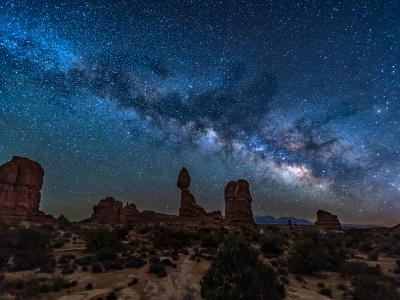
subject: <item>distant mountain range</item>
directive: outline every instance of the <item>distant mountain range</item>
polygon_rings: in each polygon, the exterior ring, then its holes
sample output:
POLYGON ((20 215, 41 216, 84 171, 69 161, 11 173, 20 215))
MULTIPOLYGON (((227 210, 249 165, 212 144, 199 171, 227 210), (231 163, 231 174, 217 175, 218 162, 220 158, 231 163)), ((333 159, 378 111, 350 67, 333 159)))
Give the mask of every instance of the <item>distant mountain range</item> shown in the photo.
MULTIPOLYGON (((261 225, 287 225, 290 218, 292 225, 314 225, 314 222, 309 220, 292 217, 281 217, 277 218, 267 215, 265 216, 254 216, 255 223, 261 225)), ((347 224, 342 224, 343 227, 356 228, 368 228, 375 227, 377 226, 371 225, 367 225, 347 224)))

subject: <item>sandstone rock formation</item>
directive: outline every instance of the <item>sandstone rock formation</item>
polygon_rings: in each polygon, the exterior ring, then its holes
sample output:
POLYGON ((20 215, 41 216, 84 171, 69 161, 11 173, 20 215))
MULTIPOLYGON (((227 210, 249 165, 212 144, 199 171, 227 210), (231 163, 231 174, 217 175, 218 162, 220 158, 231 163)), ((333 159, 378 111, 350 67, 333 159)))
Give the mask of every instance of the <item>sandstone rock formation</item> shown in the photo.
POLYGON ((315 223, 316 226, 326 229, 341 229, 341 225, 339 221, 337 216, 330 213, 326 211, 322 210, 318 210, 317 213, 317 220, 315 223))
POLYGON ((14 156, 10 161, 0 166, 0 222, 15 224, 23 221, 47 224, 53 224, 54 220, 52 216, 46 214, 39 210, 39 207, 41 195, 40 191, 43 183, 44 170, 39 163, 24 157, 14 156))
POLYGON ((139 212, 134 204, 128 204, 124 207, 122 202, 114 199, 113 197, 107 197, 101 200, 97 205, 95 205, 93 209, 92 220, 99 223, 110 223, 114 224, 121 223, 125 223, 129 222, 129 219, 133 219, 139 212))
POLYGON ((177 182, 177 186, 181 191, 181 203, 179 211, 179 216, 184 217, 202 217, 209 218, 209 217, 222 220, 222 216, 220 212, 216 211, 208 213, 200 206, 196 202, 194 196, 190 192, 189 188, 191 179, 187 169, 183 167, 180 172, 178 176, 177 182))
POLYGON ((236 224, 255 224, 251 207, 252 200, 249 188, 249 184, 246 180, 242 179, 237 181, 232 181, 227 184, 225 188, 225 218, 227 223, 236 224))
POLYGON ((56 222, 57 220, 57 224, 62 225, 70 225, 71 223, 71 221, 66 217, 62 214, 57 218, 56 222))

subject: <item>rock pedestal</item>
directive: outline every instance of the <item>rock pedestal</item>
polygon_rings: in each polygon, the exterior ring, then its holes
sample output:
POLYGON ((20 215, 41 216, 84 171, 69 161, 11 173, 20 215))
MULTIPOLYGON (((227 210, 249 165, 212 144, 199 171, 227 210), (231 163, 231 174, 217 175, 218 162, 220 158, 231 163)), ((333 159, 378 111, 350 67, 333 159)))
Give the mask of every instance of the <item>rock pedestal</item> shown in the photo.
POLYGON ((341 225, 339 221, 337 216, 330 213, 326 211, 322 210, 318 210, 317 213, 317 220, 315 223, 315 225, 321 228, 328 229, 341 229, 341 225))
POLYGON ((10 161, 0 166, 0 222, 15 224, 23 221, 47 224, 51 224, 55 221, 52 216, 46 214, 39 210, 39 207, 41 195, 40 191, 43 183, 44 170, 39 163, 24 157, 14 156, 10 161))
POLYGON ((227 184, 225 188, 225 218, 227 223, 236 224, 255 224, 251 207, 252 200, 249 188, 249 184, 246 180, 242 179, 237 181, 232 181, 227 184))

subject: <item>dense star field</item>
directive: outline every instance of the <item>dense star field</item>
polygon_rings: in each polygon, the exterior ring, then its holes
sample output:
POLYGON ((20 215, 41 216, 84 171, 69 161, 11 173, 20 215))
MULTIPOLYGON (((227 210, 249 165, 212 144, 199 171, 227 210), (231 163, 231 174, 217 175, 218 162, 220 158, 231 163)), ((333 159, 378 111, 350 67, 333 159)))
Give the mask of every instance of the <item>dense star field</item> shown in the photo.
POLYGON ((400 5, 398 1, 300 1, 296 4, 288 1, 119 1, 28 1, 0 1, 0 163, 6 162, 14 155, 26 156, 40 162, 46 171, 41 208, 56 215, 62 213, 73 219, 86 218, 99 199, 112 194, 117 199, 136 203, 139 209, 149 209, 176 214, 179 206, 179 191, 176 187, 176 176, 183 165, 192 175, 192 190, 199 204, 208 210, 223 209, 223 188, 228 181, 245 177, 250 183, 255 214, 315 218, 315 211, 320 208, 332 211, 344 222, 392 225, 400 220, 400 99, 400 5))

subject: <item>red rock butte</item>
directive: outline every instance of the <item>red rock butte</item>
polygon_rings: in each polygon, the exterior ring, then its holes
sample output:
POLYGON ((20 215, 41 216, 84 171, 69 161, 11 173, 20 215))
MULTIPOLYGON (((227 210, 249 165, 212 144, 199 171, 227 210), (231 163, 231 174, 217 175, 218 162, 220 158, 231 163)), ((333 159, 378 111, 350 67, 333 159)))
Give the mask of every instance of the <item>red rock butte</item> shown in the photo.
POLYGON ((54 220, 52 216, 46 214, 39 210, 41 195, 40 191, 43 183, 44 171, 41 165, 37 162, 24 157, 14 156, 10 161, 0 166, 0 222, 11 224, 16 224, 24 221, 29 222, 45 224, 53 224, 54 220))
MULTIPOLYGON (((8 224, 17 224, 21 222, 28 222, 55 225, 56 221, 54 217, 39 210, 44 173, 42 166, 37 162, 27 158, 15 156, 8 162, 0 166, 0 222, 8 224)), ((206 212, 201 206, 197 204, 195 198, 189 189, 191 180, 189 173, 186 168, 182 168, 177 179, 177 186, 181 191, 179 215, 169 215, 146 210, 140 212, 133 203, 125 204, 111 197, 107 197, 94 206, 92 216, 86 221, 98 223, 121 224, 144 222, 162 222, 224 224, 224 220, 220 211, 206 212)), ((252 198, 249 189, 249 183, 244 179, 236 181, 229 182, 225 189, 225 223, 231 225, 253 225, 254 223, 251 207, 252 198)), ((63 215, 57 222, 62 223, 70 223, 63 215)))
POLYGON ((316 226, 325 229, 341 229, 341 224, 339 221, 337 216, 330 213, 324 210, 318 210, 317 213, 317 220, 315 223, 316 226))
POLYGON ((232 224, 255 224, 251 207, 252 198, 250 193, 249 184, 246 180, 242 179, 237 181, 232 181, 227 184, 225 188, 225 219, 227 223, 232 224))

